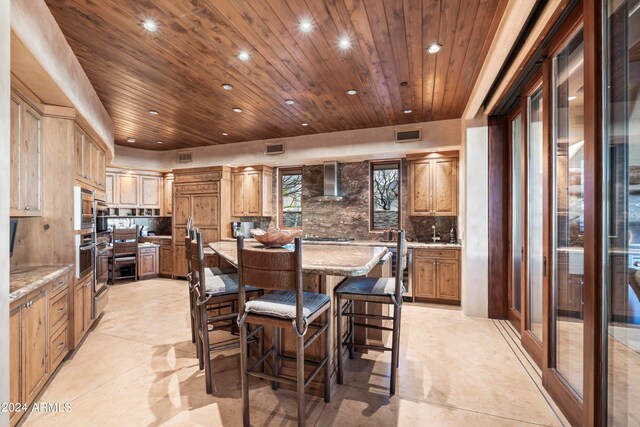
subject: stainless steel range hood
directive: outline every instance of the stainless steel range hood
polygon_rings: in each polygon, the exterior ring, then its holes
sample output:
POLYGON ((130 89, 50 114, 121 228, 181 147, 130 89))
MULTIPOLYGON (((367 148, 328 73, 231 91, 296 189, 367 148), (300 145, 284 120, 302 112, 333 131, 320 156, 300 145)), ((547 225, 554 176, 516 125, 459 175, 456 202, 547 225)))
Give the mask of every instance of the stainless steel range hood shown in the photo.
POLYGON ((324 185, 324 194, 321 196, 311 198, 310 200, 319 201, 341 201, 345 199, 341 194, 340 188, 340 184, 339 163, 336 161, 324 162, 324 175, 323 179, 324 185))

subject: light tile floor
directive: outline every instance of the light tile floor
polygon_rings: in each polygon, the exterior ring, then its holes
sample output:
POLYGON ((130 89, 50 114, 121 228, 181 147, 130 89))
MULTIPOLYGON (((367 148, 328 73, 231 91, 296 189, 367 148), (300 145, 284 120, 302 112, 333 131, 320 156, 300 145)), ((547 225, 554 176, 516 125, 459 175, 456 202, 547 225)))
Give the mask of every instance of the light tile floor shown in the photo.
MULTIPOLYGON (((465 317, 459 309, 406 303, 403 312, 398 393, 390 399, 387 394, 390 354, 374 353, 346 362, 346 385, 338 386, 329 405, 319 398, 307 398, 307 426, 489 426, 568 425, 541 385, 539 371, 519 346, 513 330, 507 322, 465 317)), ((157 279, 112 287, 107 311, 78 351, 64 365, 38 401, 71 403, 71 412, 31 413, 24 426, 241 426, 239 373, 233 368, 238 362, 237 350, 214 357, 215 382, 219 391, 213 397, 205 394, 204 375, 199 369, 190 337, 187 296, 184 282, 165 279, 157 279)), ((252 379, 251 400, 252 425, 282 426, 296 424, 295 394, 286 390, 273 391, 267 383, 252 379)))

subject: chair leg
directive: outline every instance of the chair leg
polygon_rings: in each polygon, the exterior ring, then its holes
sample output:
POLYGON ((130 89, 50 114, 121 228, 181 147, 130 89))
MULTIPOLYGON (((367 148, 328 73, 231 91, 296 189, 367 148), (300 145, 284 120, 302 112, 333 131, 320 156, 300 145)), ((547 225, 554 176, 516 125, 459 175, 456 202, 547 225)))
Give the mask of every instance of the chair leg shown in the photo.
POLYGON ((243 427, 249 427, 250 423, 249 402, 249 390, 247 368, 248 370, 247 343, 247 324, 243 323, 240 327, 240 350, 241 355, 240 362, 241 383, 242 393, 243 423, 243 427))
POLYGON ((329 308, 326 312, 327 322, 326 320, 327 328, 325 334, 325 353, 327 358, 324 369, 324 399, 326 403, 329 403, 331 399, 330 394, 331 394, 330 379, 332 355, 332 328, 331 330, 332 323, 332 319, 333 313, 331 303, 329 308))
POLYGON ((355 328, 354 323, 355 323, 353 314, 355 313, 355 301, 350 299, 350 310, 351 316, 349 316, 349 340, 350 344, 352 344, 349 348, 349 358, 354 360, 355 354, 355 349, 353 345, 355 341, 355 328))
MULTIPOLYGON (((279 352, 279 333, 280 329, 276 327, 272 327, 272 335, 274 351, 273 356, 273 375, 278 377, 279 373, 279 358, 278 360, 279 352)), ((277 390, 279 387, 279 383, 275 381, 272 381, 272 386, 273 390, 277 390)))
POLYGON ((297 399, 298 427, 304 427, 306 422, 305 399, 305 389, 304 384, 305 380, 304 375, 305 370, 304 367, 304 336, 299 336, 297 339, 297 347, 296 368, 297 376, 296 374, 297 388, 297 399))
POLYGON ((401 310, 401 306, 395 306, 394 308, 392 340, 392 357, 391 362, 390 385, 390 395, 394 395, 396 391, 397 373, 398 364, 399 348, 399 333, 401 310))
POLYGON ((192 343, 196 343, 196 330, 195 319, 193 314, 194 306, 193 293, 188 285, 189 300, 190 306, 190 313, 189 311, 191 322, 191 327, 192 343))
MULTIPOLYGON (((200 307, 197 306, 197 303, 195 293, 192 293, 191 297, 191 301, 194 306, 194 310, 192 316, 192 320, 195 326, 195 340, 196 352, 199 363, 199 369, 202 370, 204 369, 203 346, 200 332, 202 323, 200 317, 200 307)), ((206 317, 205 319, 205 325, 206 323, 206 317)), ((206 314, 206 309, 204 311, 206 314)))
POLYGON ((209 348, 210 344, 209 342, 208 327, 206 305, 199 306, 200 311, 199 313, 201 328, 200 335, 202 339, 201 344, 201 358, 204 363, 206 386, 206 390, 208 394, 213 394, 212 374, 210 354, 209 348))
POLYGON ((343 384, 343 353, 342 314, 343 307, 342 306, 342 299, 338 293, 337 302, 337 323, 336 328, 337 358, 337 383, 341 385, 343 384))

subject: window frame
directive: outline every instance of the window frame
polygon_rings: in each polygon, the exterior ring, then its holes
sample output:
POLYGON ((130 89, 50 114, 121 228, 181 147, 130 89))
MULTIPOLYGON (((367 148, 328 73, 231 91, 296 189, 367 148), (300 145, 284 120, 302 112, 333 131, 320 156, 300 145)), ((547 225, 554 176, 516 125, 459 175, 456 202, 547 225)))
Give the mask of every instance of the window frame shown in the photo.
MULTIPOLYGON (((278 182, 278 205, 277 221, 279 229, 297 230, 302 230, 302 225, 299 227, 288 227, 284 226, 283 205, 283 176, 290 174, 299 173, 302 179, 303 170, 303 166, 297 166, 293 167, 288 167, 278 168, 277 176, 278 182)), ((302 188, 301 188, 300 211, 301 223, 302 223, 303 212, 302 211, 302 188)))
POLYGON ((373 184, 374 186, 373 174, 375 166, 386 165, 397 165, 398 169, 398 179, 399 183, 398 198, 398 224, 396 229, 402 229, 402 182, 403 178, 402 167, 402 161, 401 157, 396 159, 369 161, 369 231, 372 233, 382 233, 386 229, 374 228, 374 209, 373 184))

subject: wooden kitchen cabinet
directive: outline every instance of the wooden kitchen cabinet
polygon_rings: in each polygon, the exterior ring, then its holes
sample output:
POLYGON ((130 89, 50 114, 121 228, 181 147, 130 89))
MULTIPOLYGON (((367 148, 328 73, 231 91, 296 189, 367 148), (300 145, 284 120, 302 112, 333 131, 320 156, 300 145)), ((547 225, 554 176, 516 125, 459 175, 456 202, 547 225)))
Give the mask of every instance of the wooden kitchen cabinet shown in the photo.
POLYGON ((413 294, 415 301, 452 303, 456 304, 460 304, 460 261, 459 257, 460 251, 457 249, 421 249, 413 249, 413 265, 412 278, 413 294))
POLYGON ((163 179, 162 174, 150 172, 138 173, 110 168, 106 173, 106 199, 108 206, 114 208, 137 209, 152 209, 157 211, 153 214, 158 216, 162 207, 163 193, 163 179))
MULTIPOLYGON (((10 319, 9 323, 10 333, 9 341, 10 353, 10 385, 9 402, 16 403, 23 403, 22 362, 23 353, 22 332, 21 327, 22 305, 10 311, 10 319)), ((10 414, 10 425, 15 425, 18 419, 22 416, 21 412, 12 411, 10 414)))
POLYGON ((154 208, 158 209, 161 207, 162 193, 162 186, 163 182, 162 177, 154 176, 148 176, 140 175, 140 187, 139 191, 140 195, 140 207, 145 208, 154 208))
POLYGON ((139 184, 140 180, 138 175, 126 174, 117 174, 115 188, 116 190, 115 195, 116 205, 120 207, 138 208, 140 204, 139 191, 139 184))
POLYGON ((231 205, 231 215, 236 217, 249 216, 272 216, 272 194, 271 190, 272 184, 272 168, 264 166, 247 166, 249 167, 234 168, 231 174, 231 186, 232 190, 231 205))
POLYGON ((77 281, 74 291, 73 318, 73 348, 77 348, 91 326, 92 322, 93 308, 93 272, 87 276, 77 281))
POLYGON ((109 207, 115 206, 114 196, 115 194, 115 174, 111 173, 106 173, 105 180, 105 188, 106 194, 105 201, 109 207))
POLYGON ((157 277, 160 272, 159 261, 160 263, 160 255, 159 246, 153 245, 149 245, 148 247, 142 246, 138 248, 138 278, 142 280, 157 277))
POLYGON ((98 188, 102 190, 106 190, 105 178, 106 180, 106 158, 105 151, 101 148, 96 145, 93 145, 92 180, 93 184, 98 188))
POLYGON ((163 242, 160 247, 160 275, 164 277, 169 277, 173 276, 173 250, 170 242, 165 243, 163 242))
POLYGON ((12 91, 10 106, 11 121, 10 140, 10 216, 42 216, 42 116, 15 92, 12 91))
POLYGON ((458 216, 458 160, 457 153, 429 153, 429 154, 407 155, 408 165, 408 180, 409 216, 458 216))
POLYGON ((99 190, 106 190, 106 154, 104 149, 80 126, 76 123, 74 135, 75 150, 76 172, 76 180, 99 190))
POLYGON ((173 174, 168 174, 164 177, 163 200, 163 214, 167 216, 171 216, 173 212, 173 180, 174 182, 173 174))

